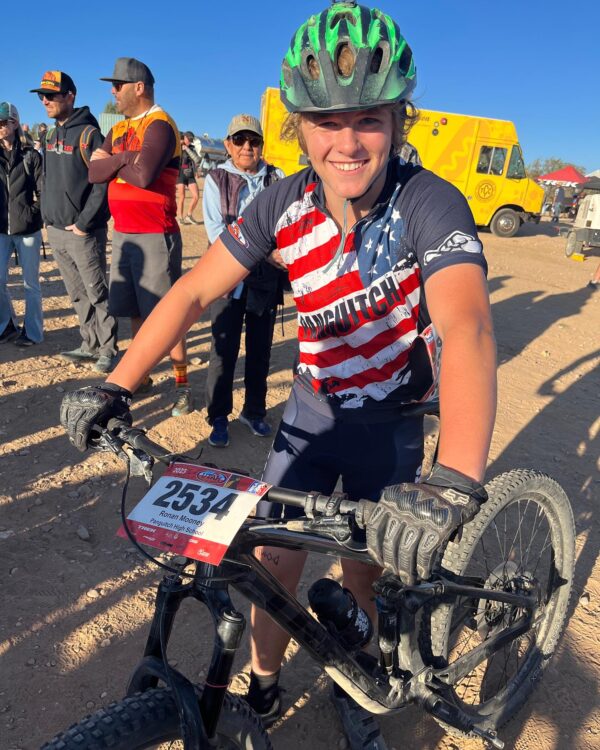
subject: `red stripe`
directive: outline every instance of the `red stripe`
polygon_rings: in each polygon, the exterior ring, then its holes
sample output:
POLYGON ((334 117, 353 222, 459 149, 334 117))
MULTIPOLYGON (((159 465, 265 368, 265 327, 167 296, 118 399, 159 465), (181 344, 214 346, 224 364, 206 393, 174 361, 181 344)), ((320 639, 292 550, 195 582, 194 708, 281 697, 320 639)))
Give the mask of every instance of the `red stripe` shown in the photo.
MULTIPOLYGON (((384 382, 389 380, 408 363, 410 355, 411 349, 403 351, 393 360, 381 368, 370 368, 346 379, 340 379, 335 386, 327 387, 327 393, 334 394, 346 390, 352 387, 363 389, 368 385, 377 382, 384 382)), ((314 379, 313 382, 320 385, 321 381, 314 379)))
POLYGON ((326 222, 327 216, 322 212, 315 208, 308 210, 308 211, 291 224, 284 227, 277 233, 277 243, 279 248, 287 247, 295 243, 299 238, 311 233, 314 227, 326 222))
POLYGON ((334 303, 342 300, 356 292, 365 291, 358 271, 351 271, 338 278, 333 279, 331 282, 316 290, 306 294, 301 297, 295 297, 297 308, 300 313, 307 313, 324 308, 334 303))
POLYGON ((360 356, 369 359, 380 351, 389 346, 403 336, 416 329, 416 319, 410 318, 401 320, 393 329, 386 329, 368 341, 356 347, 343 343, 339 346, 314 353, 308 352, 301 349, 300 354, 300 363, 325 368, 334 366, 353 357, 360 356))
POLYGON ((294 281, 327 265, 333 258, 339 246, 340 239, 339 235, 333 235, 329 240, 302 256, 295 260, 287 266, 290 281, 294 281))

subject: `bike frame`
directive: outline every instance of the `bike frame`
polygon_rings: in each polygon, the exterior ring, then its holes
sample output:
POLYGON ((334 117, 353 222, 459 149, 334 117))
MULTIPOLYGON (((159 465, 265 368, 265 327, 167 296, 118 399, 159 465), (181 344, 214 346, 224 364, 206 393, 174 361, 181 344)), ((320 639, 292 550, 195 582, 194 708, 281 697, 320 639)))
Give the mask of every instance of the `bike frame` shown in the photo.
POLYGON ((333 540, 315 534, 288 530, 285 521, 276 524, 250 520, 239 531, 222 563, 217 567, 199 561, 192 581, 184 584, 181 576, 167 575, 158 587, 155 610, 143 658, 131 675, 127 695, 156 686, 160 680, 172 687, 180 717, 185 750, 213 747, 221 708, 229 685, 234 658, 245 628, 245 617, 234 608, 229 592, 230 585, 252 603, 264 610, 321 665, 328 675, 368 711, 379 714, 392 713, 415 701, 437 718, 466 733, 475 733, 497 748, 503 746, 491 731, 475 725, 469 716, 444 698, 437 690, 454 684, 499 649, 528 630, 538 601, 537 593, 526 595, 491 590, 438 578, 415 586, 404 586, 396 577, 383 575, 376 585, 380 657, 378 666, 365 665, 358 652, 351 653, 289 593, 252 553, 256 547, 266 546, 307 551, 370 562, 365 551, 341 546, 333 540), (446 667, 436 670, 423 661, 418 640, 423 604, 441 596, 495 601, 521 609, 523 613, 504 628, 446 667), (166 649, 179 606, 188 596, 197 599, 209 609, 215 626, 215 643, 200 702, 194 684, 166 663, 166 649))

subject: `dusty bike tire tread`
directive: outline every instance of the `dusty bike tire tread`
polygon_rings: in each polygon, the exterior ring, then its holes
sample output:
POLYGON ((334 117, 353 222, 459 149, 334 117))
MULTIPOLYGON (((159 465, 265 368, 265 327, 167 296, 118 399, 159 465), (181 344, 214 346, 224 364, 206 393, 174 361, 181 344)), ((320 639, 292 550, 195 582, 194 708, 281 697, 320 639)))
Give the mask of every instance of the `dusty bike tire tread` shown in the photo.
MULTIPOLYGON (((146 747, 151 743, 167 742, 178 738, 177 730, 179 726, 176 706, 170 690, 166 688, 155 688, 126 698, 119 702, 115 702, 78 722, 43 746, 40 750, 135 750, 146 747)), ((225 698, 217 733, 234 740, 240 735, 240 747, 255 750, 272 750, 271 742, 257 715, 243 699, 228 693, 225 698)))
MULTIPOLYGON (((484 717, 483 723, 493 729, 498 729, 508 723, 524 705, 546 668, 557 646, 564 629, 572 587, 574 564, 574 547, 576 532, 570 503, 564 491, 556 481, 544 473, 527 469, 514 469, 497 476, 486 485, 489 498, 472 521, 464 526, 461 541, 448 543, 437 569, 445 575, 449 572, 459 576, 465 569, 479 540, 491 519, 520 494, 539 493, 547 498, 563 534, 562 571, 567 574, 568 581, 566 595, 561 598, 549 627, 538 662, 522 674, 519 682, 498 711, 484 717)), ((449 606, 442 604, 429 610, 430 616, 426 618, 427 625, 421 632, 421 646, 423 653, 431 657, 443 652, 450 627, 449 606)), ((437 721, 448 733, 457 736, 465 736, 442 721, 437 721)))

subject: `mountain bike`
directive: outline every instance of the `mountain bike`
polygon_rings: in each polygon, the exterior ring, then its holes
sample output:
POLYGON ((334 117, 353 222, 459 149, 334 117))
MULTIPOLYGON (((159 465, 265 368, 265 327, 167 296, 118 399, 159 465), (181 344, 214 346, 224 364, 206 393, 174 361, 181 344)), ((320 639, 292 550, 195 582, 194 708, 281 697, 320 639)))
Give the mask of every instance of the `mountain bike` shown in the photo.
MULTIPOLYGON (((230 588, 265 611, 360 705, 373 714, 392 714, 412 703, 418 704, 449 733, 481 738, 488 747, 503 748, 497 732, 522 707, 550 660, 563 631, 573 579, 575 526, 569 500, 560 485, 547 475, 528 469, 515 469, 495 477, 486 486, 489 497, 475 517, 445 546, 431 579, 409 586, 386 572, 375 583, 379 657, 369 656, 363 649, 365 638, 351 638, 334 613, 321 611, 309 592, 313 615, 262 566, 252 551, 264 545, 370 561, 364 543, 356 539, 355 530, 365 527, 375 504, 364 500, 353 502, 341 493, 329 496, 270 487, 263 498, 304 509, 305 516, 289 521, 248 517, 241 525, 218 566, 180 555, 172 558, 168 571, 158 586, 154 613, 143 656, 130 678, 125 698, 90 715, 46 744, 42 750, 139 750, 143 748, 249 748, 261 750, 273 747, 259 719, 242 698, 228 693, 233 661, 243 635, 245 619, 232 603, 230 588), (167 648, 180 604, 190 597, 207 607, 215 628, 214 646, 204 685, 194 684, 167 662, 167 648)), ((175 456, 147 438, 144 432, 114 421, 99 434, 98 445, 126 459, 128 467, 122 506, 122 516, 130 471, 151 478, 155 460, 184 472, 189 457, 175 456)), ((173 478, 170 489, 159 497, 162 504, 173 501, 192 509, 200 491, 196 485, 180 487, 173 478)), ((228 507, 221 497, 213 516, 226 515, 228 507)), ((373 630, 357 617, 360 634, 373 630)))

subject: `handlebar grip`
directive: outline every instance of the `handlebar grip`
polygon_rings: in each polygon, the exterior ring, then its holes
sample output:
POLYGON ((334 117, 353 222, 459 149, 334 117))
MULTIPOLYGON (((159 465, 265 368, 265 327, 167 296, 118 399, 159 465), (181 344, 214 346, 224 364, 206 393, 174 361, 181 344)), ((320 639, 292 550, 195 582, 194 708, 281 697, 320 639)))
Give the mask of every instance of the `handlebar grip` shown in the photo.
POLYGON ((264 499, 270 502, 276 503, 280 503, 304 509, 308 494, 309 493, 289 489, 281 487, 271 487, 264 499))
POLYGON ((122 420, 113 419, 108 422, 108 430, 117 430, 120 438, 134 449, 140 450, 146 453, 156 460, 164 460, 171 455, 170 451, 158 444, 148 438, 143 430, 132 427, 122 420))
POLYGON ((356 523, 360 528, 365 529, 368 524, 373 513, 377 505, 377 503, 368 500, 362 499, 358 502, 358 507, 355 514, 355 519, 356 523))

